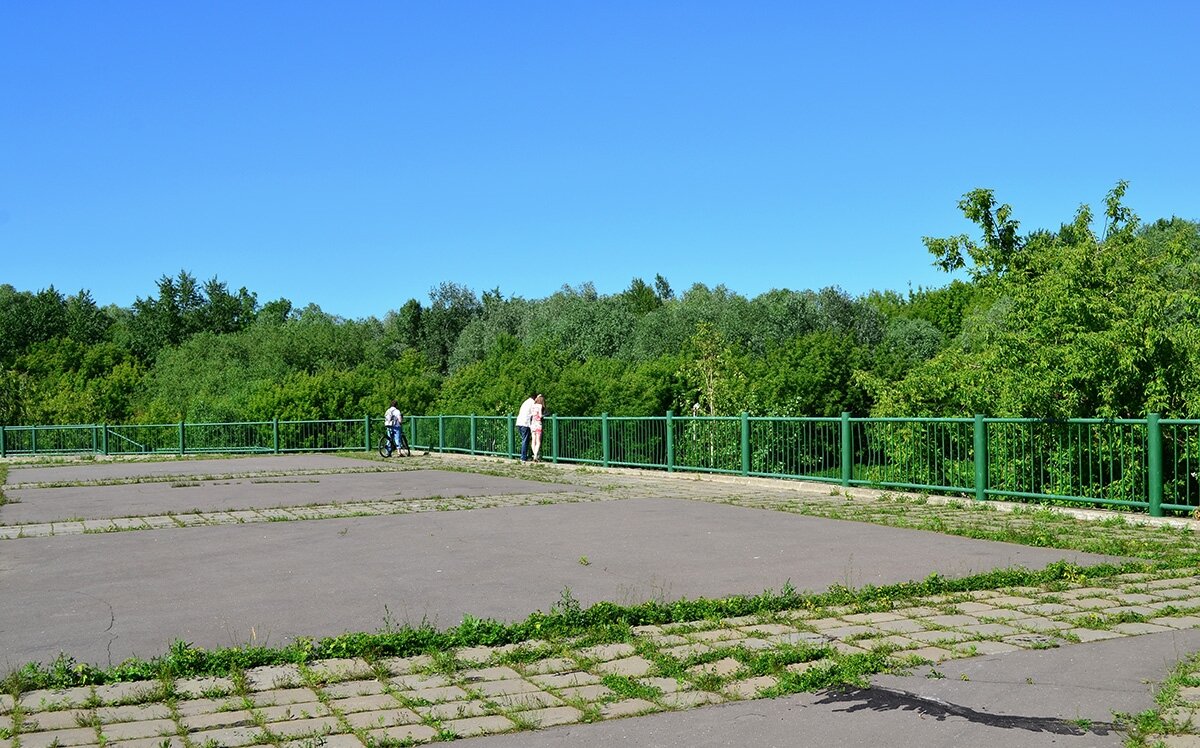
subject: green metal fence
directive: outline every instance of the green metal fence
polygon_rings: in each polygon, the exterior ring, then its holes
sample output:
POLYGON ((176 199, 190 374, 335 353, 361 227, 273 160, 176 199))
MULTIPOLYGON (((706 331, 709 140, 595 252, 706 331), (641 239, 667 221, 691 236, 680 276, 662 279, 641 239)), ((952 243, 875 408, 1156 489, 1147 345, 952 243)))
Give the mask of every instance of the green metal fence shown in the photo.
MULTIPOLYGON (((1200 420, 1164 419, 1153 413, 1142 419, 1077 419, 1062 421, 1010 418, 857 418, 844 413, 840 418, 680 417, 669 412, 660 417, 547 417, 541 457, 548 461, 821 481, 847 486, 872 486, 968 495, 979 500, 995 499, 1071 503, 1134 509, 1156 514, 1200 511, 1200 420)), ((372 450, 383 432, 382 419, 364 416, 356 419, 198 423, 0 427, 0 455, 269 453, 372 450)), ((404 427, 413 449, 513 457, 521 450, 514 416, 439 415, 407 417, 404 427)))

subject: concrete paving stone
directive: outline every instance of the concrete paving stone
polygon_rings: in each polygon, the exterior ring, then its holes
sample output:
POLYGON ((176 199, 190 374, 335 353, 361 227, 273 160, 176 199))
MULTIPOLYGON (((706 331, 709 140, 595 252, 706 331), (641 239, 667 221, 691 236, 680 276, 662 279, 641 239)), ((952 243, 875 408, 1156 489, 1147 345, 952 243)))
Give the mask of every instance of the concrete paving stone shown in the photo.
POLYGON ((592 685, 566 688, 559 691, 559 693, 564 699, 579 700, 590 702, 598 701, 613 696, 614 692, 604 685, 592 685))
POLYGON ((209 523, 206 517, 199 514, 177 514, 172 516, 177 525, 187 527, 201 526, 209 523))
POLYGON ((516 724, 505 717, 498 715, 491 715, 444 721, 443 727, 461 738, 482 735, 496 734, 510 731, 516 729, 516 724))
POLYGON ((1041 603, 1022 607, 1021 610, 1032 614, 1036 616, 1054 616, 1080 612, 1078 607, 1056 603, 1041 603))
POLYGON ((503 709, 517 711, 561 705, 563 701, 552 694, 542 691, 532 691, 523 693, 501 695, 489 698, 488 701, 496 704, 503 709))
POLYGON ((298 687, 263 691, 250 694, 249 698, 256 707, 267 707, 310 703, 319 701, 316 692, 308 688, 298 687))
POLYGON ((266 722, 275 722, 305 720, 317 717, 323 717, 329 714, 329 708, 321 702, 314 701, 262 707, 257 710, 266 722))
POLYGON ((842 617, 842 620, 855 624, 876 624, 889 621, 901 620, 903 616, 888 612, 872 612, 874 613, 851 614, 842 617))
POLYGON ((699 664, 688 668, 687 672, 694 676, 698 676, 706 674, 714 674, 723 677, 731 675, 741 670, 743 666, 738 660, 731 658, 723 658, 723 659, 708 663, 699 664))
POLYGON ((1183 610, 1191 611, 1192 608, 1182 605, 1180 600, 1164 600, 1151 603, 1146 603, 1145 607, 1158 612, 1164 611, 1177 612, 1183 610))
POLYGON ((590 647, 577 650, 580 656, 589 660, 598 661, 606 661, 615 660, 628 657, 636 652, 633 646, 626 643, 615 643, 590 647))
POLYGON ((746 636, 736 629, 713 629, 715 630, 697 632, 688 636, 693 641, 704 643, 716 643, 740 640, 746 636))
MULTIPOLYGON (((364 744, 352 732, 322 736, 318 742, 320 748, 364 748, 364 744)), ((281 746, 285 748, 314 748, 314 741, 307 739, 285 742, 281 746)))
POLYGON ((239 696, 219 699, 205 698, 181 700, 176 703, 176 711, 183 716, 238 710, 243 708, 244 700, 239 696))
POLYGON ((909 651, 904 654, 917 657, 936 663, 940 663, 954 658, 954 654, 950 651, 939 647, 926 647, 909 651))
POLYGON ((181 715, 180 720, 187 729, 192 731, 231 727, 252 727, 255 723, 254 715, 249 710, 238 710, 210 713, 201 713, 189 715, 181 715))
POLYGON ((401 725, 421 723, 421 717, 415 712, 406 708, 396 708, 377 711, 365 712, 358 712, 346 714, 344 718, 351 727, 357 729, 371 729, 391 727, 401 725))
POLYGON ((682 660, 693 656, 706 654, 710 652, 714 651, 714 647, 707 644, 701 644, 697 643, 693 644, 682 645, 662 650, 663 654, 682 660))
POLYGON ((1149 736, 1147 745, 1161 746, 1164 748, 1200 748, 1200 736, 1196 735, 1172 735, 1168 736, 1149 736))
POLYGON ((578 664, 574 660, 566 658, 548 658, 545 659, 521 665, 521 669, 527 674, 534 675, 553 674, 572 671, 578 668, 578 664))
POLYGON ((91 532, 96 533, 112 531, 114 527, 111 520, 106 519, 102 520, 86 520, 81 523, 84 529, 85 533, 91 532))
POLYGON ((1124 614, 1134 614, 1143 616, 1152 617, 1158 614, 1157 609, 1144 605, 1127 605, 1110 608, 1102 611, 1105 616, 1118 616, 1124 614))
POLYGON ((583 719, 583 712, 571 706, 559 706, 542 709, 537 709, 521 713, 521 717, 523 721, 527 720, 541 728, 576 723, 583 719))
POLYGON ((327 735, 341 730, 337 718, 329 717, 314 718, 293 720, 277 722, 268 722, 266 729, 276 735, 287 738, 311 735, 327 735))
POLYGON ((538 686, 519 677, 513 679, 494 681, 484 681, 470 684, 467 688, 485 697, 498 696, 517 693, 524 693, 539 690, 538 686))
POLYGON ((173 528, 178 526, 174 520, 168 516, 149 516, 140 518, 146 527, 153 529, 173 528))
POLYGON ((1014 645, 996 641, 986 640, 981 640, 977 641, 965 642, 955 645, 954 650, 957 652, 972 655, 987 655, 1002 654, 1008 652, 1019 651, 1023 648, 1014 645))
POLYGON ((739 629, 748 636, 757 635, 765 636, 787 634, 796 632, 795 628, 790 626, 774 623, 769 624, 756 624, 743 626, 739 629))
POLYGON ((600 705, 599 712, 601 719, 613 719, 641 715, 657 711, 661 709, 655 703, 636 698, 600 705))
POLYGON ((1160 598, 1154 595, 1142 593, 1119 593, 1111 596, 1112 600, 1122 605, 1135 605, 1154 602, 1158 601, 1160 598))
POLYGON ((675 634, 662 634, 648 637, 652 643, 659 647, 668 647, 682 645, 689 642, 688 638, 675 634))
POLYGON ((1176 697, 1182 702, 1189 704, 1200 704, 1200 687, 1184 687, 1179 689, 1176 697))
POLYGON ((472 684, 484 681, 497 681, 517 679, 521 678, 520 674, 513 669, 505 666, 493 667, 469 670, 459 674, 463 682, 472 683, 472 684))
POLYGON ((821 633, 826 636, 838 639, 843 640, 862 635, 873 635, 881 632, 872 626, 858 625, 851 625, 838 628, 824 629, 821 633))
POLYGON ((295 664, 261 667, 249 669, 245 674, 247 688, 251 691, 265 691, 295 687, 303 682, 299 669, 295 664))
POLYGON ((377 680, 353 680, 329 685, 322 688, 323 693, 333 700, 377 695, 384 693, 384 685, 377 680))
POLYGON ((1079 599, 1090 598, 1098 598, 1106 596, 1111 593, 1111 590, 1100 587, 1089 586, 1069 589, 1056 593, 1060 598, 1071 600, 1076 603, 1079 599))
POLYGON ((1090 642, 1116 638, 1120 638, 1125 635, 1115 631, 1080 628, 1073 628, 1060 632, 1064 635, 1073 635, 1078 638, 1081 643, 1086 643, 1090 642))
POLYGON ((1009 607, 1016 608, 1036 604, 1037 601, 1031 598, 1017 595, 1008 595, 999 597, 993 598, 988 602, 998 607, 1009 607))
POLYGON ((440 720, 454 720, 484 715, 492 711, 483 701, 472 699, 466 699, 425 706, 418 706, 414 708, 421 716, 440 720))
POLYGON ((1122 634, 1136 635, 1162 632, 1174 630, 1172 627, 1148 623, 1124 623, 1113 626, 1112 630, 1122 634))
POLYGON ((432 658, 426 654, 412 657, 402 658, 396 657, 380 659, 380 665, 388 672, 395 676, 407 675, 421 669, 429 666, 432 662, 432 658))
POLYGON ((759 623, 761 619, 758 615, 749 615, 745 616, 725 618, 720 620, 720 625, 724 627, 733 628, 738 628, 759 623))
POLYGON ((674 709, 686 709, 711 704, 721 703, 724 699, 716 694, 704 691, 686 691, 666 694, 660 698, 660 702, 666 707, 674 709))
POLYGON ((640 677, 646 675, 654 668, 654 664, 641 656, 634 656, 598 663, 593 668, 599 672, 634 677, 640 677))
POLYGON ((723 691, 727 696, 737 699, 749 699, 756 698, 760 692, 773 688, 778 685, 778 679, 772 676, 762 676, 734 682, 726 685, 723 691))
POLYGON ((227 695, 233 693, 234 687, 233 681, 227 678, 219 677, 200 677, 194 678, 182 679, 175 681, 175 691, 181 698, 190 699, 202 697, 206 693, 220 692, 227 695))
POLYGON ((1033 614, 1023 612, 1019 610, 1003 608, 997 608, 995 610, 980 614, 976 617, 985 622, 1006 621, 1017 621, 1035 617, 1033 614))
POLYGON ((408 742, 421 743, 433 740, 439 733, 434 728, 421 724, 410 724, 389 727, 370 731, 367 735, 377 740, 386 739, 403 743, 408 742))
MULTIPOLYGON (((780 645, 807 646, 824 646, 829 644, 831 639, 821 634, 809 632, 795 632, 797 633, 780 634, 767 637, 767 641, 780 645)), ((879 624, 882 626, 888 624, 879 624)))
POLYGON ((825 630, 840 628, 845 626, 845 621, 838 617, 825 617, 823 618, 818 618, 806 621, 806 624, 822 634, 825 630))
POLYGON ((1032 649, 1052 647, 1057 647, 1062 642, 1053 635, 1044 633, 1026 633, 1003 638, 1004 642, 1018 646, 1025 649, 1032 649))
POLYGON ((968 634, 987 637, 992 636, 1005 636, 1020 633, 1021 630, 1009 625, 994 623, 981 623, 976 625, 959 627, 959 630, 968 634))
MULTIPOLYGON (((869 651, 869 644, 865 643, 861 646, 840 641, 831 642, 831 648, 842 654, 861 654, 869 651)), ((866 640, 868 643, 870 640, 866 640)))
POLYGON ((655 689, 664 694, 677 692, 691 689, 690 684, 684 683, 674 678, 658 677, 645 677, 636 679, 638 683, 644 686, 655 689))
POLYGON ((935 626, 950 628, 955 628, 974 625, 978 625, 982 622, 976 617, 967 615, 939 615, 926 618, 927 622, 935 626))
POLYGON ((904 618, 890 621, 884 621, 873 624, 873 628, 885 633, 902 634, 928 630, 929 626, 916 620, 904 618))
MULTIPOLYGON (((41 689, 27 692, 21 695, 20 702, 26 711, 38 711, 51 710, 81 706, 91 698, 93 689, 89 686, 64 689, 41 689)), ((0 697, 0 713, 11 711, 13 700, 11 695, 6 694, 0 697)))
POLYGON ((662 627, 655 625, 643 625, 641 626, 636 626, 631 628, 631 632, 636 636, 651 636, 663 633, 662 627))
POLYGON ((106 743, 106 748, 165 748, 184 748, 185 744, 182 738, 177 735, 160 736, 118 741, 110 741, 106 743))
POLYGON ((1151 619, 1148 623, 1166 626, 1173 629, 1196 628, 1200 627, 1200 617, 1192 616, 1167 616, 1151 619))
POLYGON ((144 721, 122 722, 103 725, 102 732, 107 739, 114 741, 129 740, 145 738, 156 736, 165 736, 174 735, 177 731, 177 727, 174 721, 170 719, 154 719, 144 721))
POLYGON ((745 638, 734 643, 736 649, 751 651, 756 651, 774 649, 776 645, 762 638, 745 638))
POLYGON ((898 634, 874 639, 871 643, 875 648, 882 647, 894 647, 902 650, 920 647, 925 644, 898 634))
POLYGON ((165 719, 170 718, 170 711, 165 705, 158 703, 152 704, 142 704, 113 707, 101 707, 96 709, 96 714, 102 722, 106 724, 111 723, 142 720, 165 719))
POLYGON ((452 684, 450 679, 445 676, 438 674, 429 675, 423 674, 412 674, 393 677, 389 682, 405 690, 416 691, 444 687, 452 684))
POLYGON ((904 635, 909 638, 916 641, 928 643, 942 642, 955 643, 972 639, 971 635, 958 631, 938 629, 918 632, 912 632, 904 635))
POLYGON ((158 681, 141 681, 110 684, 95 687, 94 696, 105 706, 114 706, 145 701, 157 692, 160 687, 158 681))
POLYGON ((371 665, 361 658, 336 659, 320 660, 309 665, 307 669, 317 680, 328 683, 366 679, 373 676, 373 671, 371 665))
POLYGON ((974 615, 986 614, 997 609, 997 607, 991 603, 977 602, 966 602, 958 603, 954 606, 963 614, 974 615))
POLYGON ((895 609, 893 612, 902 617, 911 619, 920 618, 926 618, 937 615, 941 615, 942 611, 936 608, 921 606, 908 607, 910 608, 895 609))
POLYGON ((19 736, 21 748, 50 748, 54 746, 79 746, 97 743, 97 734, 93 728, 78 728, 29 733, 23 733, 19 736))
POLYGON ((70 709, 54 711, 42 712, 24 715, 22 729, 27 732, 76 728, 81 726, 81 720, 85 724, 89 723, 93 716, 91 710, 83 710, 70 709))
POLYGON ((1037 617, 1021 619, 1013 621, 1014 625, 1020 628, 1040 632, 1048 632, 1059 631, 1072 628, 1071 624, 1067 622, 1037 617))
POLYGON ((1083 597, 1085 598, 1072 599, 1071 604, 1077 608, 1086 611, 1090 611, 1101 610, 1113 606, 1113 601, 1107 599, 1095 597, 1083 597))
POLYGON ((1188 589, 1171 586, 1154 589, 1153 595, 1169 600, 1175 600, 1188 599, 1194 596, 1194 592, 1188 589))
POLYGON ((389 694, 383 693, 372 695, 358 696, 347 698, 330 700, 329 704, 330 708, 344 714, 359 712, 388 710, 399 707, 399 702, 389 694))
POLYGON ((406 698, 410 698, 430 703, 436 703, 460 701, 468 698, 468 694, 462 689, 456 686, 450 686, 422 689, 412 691, 402 695, 406 698))
POLYGON ((456 650, 455 654, 457 659, 462 662, 482 664, 489 662, 495 653, 495 648, 480 646, 478 647, 469 647, 456 650))
POLYGON ((601 677, 592 673, 584 671, 574 671, 570 672, 530 676, 529 680, 545 688, 560 688, 595 684, 601 682, 601 677))

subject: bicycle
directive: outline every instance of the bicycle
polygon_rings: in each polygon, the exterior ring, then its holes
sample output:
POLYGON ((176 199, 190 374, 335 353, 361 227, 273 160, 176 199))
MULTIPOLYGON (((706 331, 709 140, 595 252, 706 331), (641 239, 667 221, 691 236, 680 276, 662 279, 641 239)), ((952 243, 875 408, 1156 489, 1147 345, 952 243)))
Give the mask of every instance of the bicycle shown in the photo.
POLYGON ((388 458, 395 452, 402 454, 404 456, 411 457, 411 451, 407 439, 402 427, 399 432, 400 444, 396 445, 392 437, 391 429, 385 426, 384 433, 380 439, 378 445, 378 450, 381 457, 388 458))

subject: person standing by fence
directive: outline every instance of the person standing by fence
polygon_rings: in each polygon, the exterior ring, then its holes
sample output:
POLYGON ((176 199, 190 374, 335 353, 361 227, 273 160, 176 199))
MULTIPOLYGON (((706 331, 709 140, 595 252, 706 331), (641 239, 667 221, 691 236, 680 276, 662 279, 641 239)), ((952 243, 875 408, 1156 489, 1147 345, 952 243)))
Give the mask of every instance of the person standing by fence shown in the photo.
POLYGON ((393 450, 397 450, 401 444, 401 433, 403 425, 403 417, 397 406, 397 400, 392 400, 389 408, 386 410, 384 418, 386 427, 390 436, 393 450))
POLYGON ((523 464, 528 460, 531 431, 531 424, 533 412, 536 406, 535 397, 531 396, 521 404, 516 420, 516 424, 520 438, 521 445, 520 450, 520 459, 523 464))
POLYGON ((542 441, 544 408, 544 397, 539 394, 535 399, 535 404, 531 416, 531 425, 532 459, 536 462, 540 462, 540 453, 542 441))

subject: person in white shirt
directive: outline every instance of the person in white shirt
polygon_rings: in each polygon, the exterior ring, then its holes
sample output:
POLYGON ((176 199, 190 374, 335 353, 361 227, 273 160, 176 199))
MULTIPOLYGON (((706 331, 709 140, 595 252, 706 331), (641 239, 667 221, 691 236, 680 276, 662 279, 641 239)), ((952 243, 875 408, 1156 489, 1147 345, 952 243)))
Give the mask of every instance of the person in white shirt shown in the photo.
POLYGON ((531 440, 532 458, 534 462, 540 462, 540 453, 542 441, 543 429, 544 405, 544 397, 539 394, 535 399, 535 406, 532 411, 531 418, 531 440))
POLYGON ((403 418, 395 400, 392 400, 390 406, 386 411, 384 417, 386 426, 391 438, 393 450, 398 450, 401 443, 401 432, 403 424, 403 418))
POLYGON ((535 398, 531 396, 524 401, 520 407, 516 420, 516 424, 521 441, 520 454, 520 459, 523 464, 528 460, 532 417, 536 404, 535 398))

